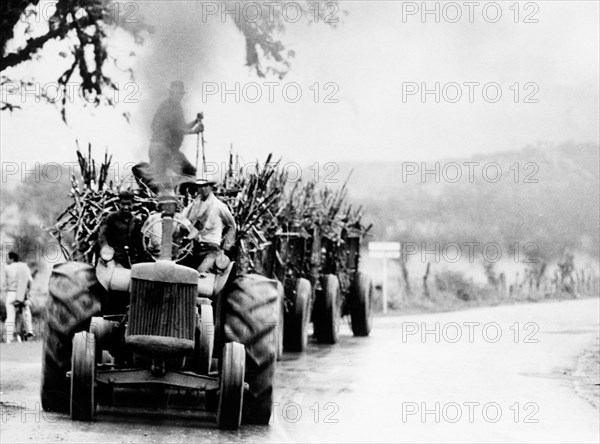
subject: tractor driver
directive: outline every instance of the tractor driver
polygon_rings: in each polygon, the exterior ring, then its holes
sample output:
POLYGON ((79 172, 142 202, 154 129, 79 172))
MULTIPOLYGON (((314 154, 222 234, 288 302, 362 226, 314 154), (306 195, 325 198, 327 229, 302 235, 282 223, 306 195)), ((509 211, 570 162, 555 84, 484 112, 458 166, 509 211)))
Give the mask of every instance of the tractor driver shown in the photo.
MULTIPOLYGON (((184 241, 181 226, 185 227, 189 233, 184 238, 190 240, 197 238, 199 233, 189 220, 177 212, 179 206, 179 202, 174 193, 163 191, 158 195, 158 211, 150 216, 143 225, 142 231, 147 239, 147 247, 150 253, 156 256, 159 255, 162 245, 162 234, 163 230, 162 221, 163 217, 170 217, 179 224, 174 226, 173 243, 175 247, 180 247, 184 241)), ((172 253, 176 258, 179 252, 178 248, 172 253)))
POLYGON ((213 192, 214 182, 199 178, 195 183, 198 191, 196 198, 183 210, 183 215, 189 219, 200 232, 200 241, 196 242, 195 256, 200 263, 197 270, 204 273, 212 269, 218 257, 224 252, 227 256, 231 257, 233 247, 235 243, 236 233, 236 225, 235 220, 227 205, 216 197, 213 192))
POLYGON ((114 251, 113 259, 119 264, 126 268, 131 268, 131 264, 138 262, 138 259, 143 252, 141 230, 141 220, 132 214, 133 202, 134 194, 130 191, 120 191, 119 196, 118 211, 112 212, 108 215, 101 225, 98 237, 99 247, 110 246, 114 251))

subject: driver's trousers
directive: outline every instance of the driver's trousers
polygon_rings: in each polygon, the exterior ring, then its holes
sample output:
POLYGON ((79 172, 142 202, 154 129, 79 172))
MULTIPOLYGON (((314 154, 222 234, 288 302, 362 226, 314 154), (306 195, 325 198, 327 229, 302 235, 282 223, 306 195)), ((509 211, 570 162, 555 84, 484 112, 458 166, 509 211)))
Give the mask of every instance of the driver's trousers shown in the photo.
POLYGON ((199 242, 195 248, 194 253, 200 262, 200 264, 197 268, 197 272, 205 273, 210 271, 214 268, 215 262, 217 258, 221 253, 221 249, 219 245, 213 243, 207 242, 199 242))

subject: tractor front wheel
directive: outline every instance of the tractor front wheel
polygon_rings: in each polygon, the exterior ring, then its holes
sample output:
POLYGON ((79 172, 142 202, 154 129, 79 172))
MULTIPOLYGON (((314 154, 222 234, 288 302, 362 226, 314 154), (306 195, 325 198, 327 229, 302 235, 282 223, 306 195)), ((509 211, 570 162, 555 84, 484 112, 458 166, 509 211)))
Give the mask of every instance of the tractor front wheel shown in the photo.
POLYGON ((340 287, 338 278, 332 274, 328 274, 323 278, 322 289, 318 294, 315 302, 314 325, 314 333, 318 342, 328 344, 335 344, 338 340, 338 325, 340 294, 340 287))
POLYGON ((367 336, 370 334, 372 322, 372 313, 371 308, 373 288, 371 280, 365 273, 359 272, 353 284, 351 292, 350 309, 351 326, 354 336, 367 336))
POLYGON ((71 379, 71 402, 70 407, 71 419, 83 421, 92 421, 95 413, 95 389, 96 343, 94 334, 84 331, 76 334, 73 339, 73 345, 71 379))
POLYGON ((278 282, 277 288, 280 301, 279 304, 279 308, 278 323, 275 331, 276 337, 275 341, 276 343, 276 358, 278 362, 283 359, 284 346, 285 330, 285 296, 283 286, 278 282))
POLYGON ((219 401, 217 413, 217 424, 220 429, 238 429, 241 423, 241 419, 244 387, 245 365, 245 350, 243 345, 233 342, 225 343, 223 350, 219 397, 219 401))
POLYGON ((295 292, 295 302, 292 308, 286 314, 285 325, 286 329, 284 339, 284 345, 286 350, 296 352, 303 352, 307 346, 308 329, 308 325, 310 318, 310 308, 312 288, 310 282, 306 279, 300 278, 296 281, 295 292))
POLYGON ((190 364, 187 368, 199 374, 208 375, 210 371, 213 352, 215 331, 213 310, 210 302, 199 305, 198 309, 199 313, 198 316, 199 320, 196 327, 195 334, 195 345, 190 364))

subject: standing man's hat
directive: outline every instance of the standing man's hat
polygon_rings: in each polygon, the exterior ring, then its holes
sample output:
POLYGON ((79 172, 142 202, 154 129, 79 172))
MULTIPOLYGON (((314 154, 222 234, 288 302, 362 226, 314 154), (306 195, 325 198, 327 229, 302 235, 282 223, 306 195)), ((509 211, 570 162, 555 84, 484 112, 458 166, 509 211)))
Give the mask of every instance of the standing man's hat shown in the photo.
POLYGON ((186 93, 185 87, 183 82, 178 80, 174 81, 172 81, 169 87, 169 90, 175 92, 186 93))

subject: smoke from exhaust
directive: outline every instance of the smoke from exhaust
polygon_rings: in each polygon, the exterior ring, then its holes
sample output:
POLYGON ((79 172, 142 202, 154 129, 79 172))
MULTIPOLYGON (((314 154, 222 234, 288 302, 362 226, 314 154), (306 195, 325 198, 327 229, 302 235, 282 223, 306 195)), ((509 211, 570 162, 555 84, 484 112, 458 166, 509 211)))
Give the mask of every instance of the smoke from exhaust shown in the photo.
MULTIPOLYGON (((153 1, 140 3, 139 12, 141 19, 154 29, 144 44, 146 46, 134 70, 135 81, 139 86, 139 105, 134 120, 140 129, 140 143, 135 150, 143 158, 147 153, 147 143, 151 136, 150 126, 153 115, 159 105, 168 95, 167 89, 171 81, 180 80, 184 82, 188 91, 183 103, 186 119, 191 120, 200 109, 192 108, 194 102, 199 103, 195 98, 203 78, 211 72, 211 62, 217 54, 219 35, 223 33, 223 28, 231 26, 213 21, 202 22, 202 2, 180 1, 153 1)), ((230 31, 235 30, 232 25, 230 31)))

